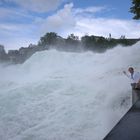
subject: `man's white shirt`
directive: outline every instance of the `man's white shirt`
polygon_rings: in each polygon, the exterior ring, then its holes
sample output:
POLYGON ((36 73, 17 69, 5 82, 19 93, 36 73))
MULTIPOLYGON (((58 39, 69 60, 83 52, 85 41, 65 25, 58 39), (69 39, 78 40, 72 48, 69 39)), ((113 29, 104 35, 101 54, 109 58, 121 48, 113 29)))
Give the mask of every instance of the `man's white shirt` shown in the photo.
POLYGON ((130 82, 133 83, 138 83, 140 79, 140 73, 138 72, 134 72, 133 75, 129 74, 126 74, 127 77, 130 78, 130 82))

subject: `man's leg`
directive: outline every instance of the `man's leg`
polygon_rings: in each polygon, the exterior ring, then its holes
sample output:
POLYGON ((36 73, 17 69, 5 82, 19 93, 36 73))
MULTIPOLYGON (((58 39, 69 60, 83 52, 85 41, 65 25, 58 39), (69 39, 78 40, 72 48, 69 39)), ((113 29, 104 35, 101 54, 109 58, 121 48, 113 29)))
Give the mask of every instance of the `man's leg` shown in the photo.
POLYGON ((132 105, 138 100, 140 99, 140 90, 138 90, 132 89, 132 105))

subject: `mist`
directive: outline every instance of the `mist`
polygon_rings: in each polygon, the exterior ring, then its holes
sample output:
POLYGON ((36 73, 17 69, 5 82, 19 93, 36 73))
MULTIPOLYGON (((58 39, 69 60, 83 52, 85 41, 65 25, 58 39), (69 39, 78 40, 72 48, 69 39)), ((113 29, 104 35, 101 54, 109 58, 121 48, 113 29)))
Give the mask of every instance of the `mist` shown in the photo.
POLYGON ((140 71, 140 41, 138 43, 130 47, 126 47, 118 46, 110 50, 108 50, 104 53, 84 52, 77 53, 71 52, 62 52, 55 50, 44 51, 35 53, 35 54, 22 64, 7 66, 0 65, 0 109, 0 139, 3 140, 92 140, 102 140, 105 136, 114 126, 127 111, 131 106, 131 89, 128 78, 123 75, 122 71, 127 69, 129 66, 133 66, 138 71, 140 71))

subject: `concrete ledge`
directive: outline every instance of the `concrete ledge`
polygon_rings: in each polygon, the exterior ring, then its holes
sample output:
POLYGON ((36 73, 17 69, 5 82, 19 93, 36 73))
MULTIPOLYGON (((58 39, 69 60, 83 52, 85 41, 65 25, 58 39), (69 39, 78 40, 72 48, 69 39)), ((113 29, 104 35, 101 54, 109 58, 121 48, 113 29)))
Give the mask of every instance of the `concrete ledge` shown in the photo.
POLYGON ((124 116, 111 131, 103 140, 140 140, 140 100, 138 100, 130 109, 124 116))

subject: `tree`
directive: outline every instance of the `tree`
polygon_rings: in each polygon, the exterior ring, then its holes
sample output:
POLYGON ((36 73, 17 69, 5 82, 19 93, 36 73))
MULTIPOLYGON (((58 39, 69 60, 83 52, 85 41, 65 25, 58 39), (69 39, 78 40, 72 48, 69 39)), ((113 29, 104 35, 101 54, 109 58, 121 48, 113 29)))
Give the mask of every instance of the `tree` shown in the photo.
POLYGON ((75 34, 70 34, 67 39, 75 40, 79 40, 79 37, 74 35, 75 34))
POLYGON ((51 33, 47 33, 42 37, 41 37, 38 45, 41 46, 50 45, 54 45, 56 43, 57 35, 55 32, 49 32, 51 33))
POLYGON ((137 19, 136 20, 140 19, 140 0, 132 0, 132 7, 130 8, 130 12, 134 14, 134 15, 133 19, 137 19))
POLYGON ((71 34, 67 37, 66 42, 66 44, 69 45, 78 45, 79 43, 79 37, 74 35, 75 34, 71 34))

